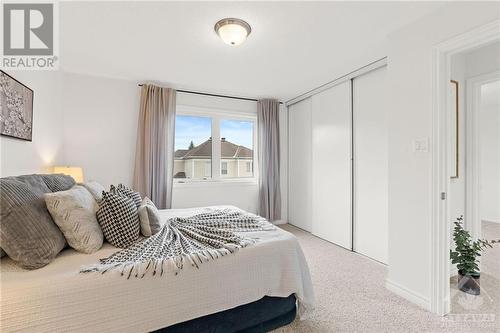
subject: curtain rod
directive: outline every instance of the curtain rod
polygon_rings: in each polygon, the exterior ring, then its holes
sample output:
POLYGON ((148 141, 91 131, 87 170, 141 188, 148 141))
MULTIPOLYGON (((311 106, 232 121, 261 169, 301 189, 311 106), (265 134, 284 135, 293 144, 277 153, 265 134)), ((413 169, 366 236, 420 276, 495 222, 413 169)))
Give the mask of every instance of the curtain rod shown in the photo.
MULTIPOLYGON (((194 91, 184 90, 175 90, 178 92, 183 93, 200 95, 205 96, 218 97, 234 99, 241 100, 252 101, 257 102, 258 100, 256 99, 241 97, 224 95, 208 93, 194 91)), ((138 86, 142 86, 145 84, 138 84, 138 86)), ((281 102, 279 102, 279 104, 284 104, 281 102)))

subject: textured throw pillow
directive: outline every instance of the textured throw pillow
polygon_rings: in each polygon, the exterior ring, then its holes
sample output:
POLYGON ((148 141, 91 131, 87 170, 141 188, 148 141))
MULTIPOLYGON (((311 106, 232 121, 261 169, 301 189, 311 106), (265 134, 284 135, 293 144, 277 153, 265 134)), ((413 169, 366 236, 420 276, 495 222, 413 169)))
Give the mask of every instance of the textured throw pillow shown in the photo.
POLYGON ((89 191, 83 186, 76 185, 69 190, 45 194, 45 201, 48 209, 54 221, 59 227, 71 247, 80 252, 89 254, 95 252, 101 248, 103 243, 103 234, 97 221, 96 214, 98 207, 97 203, 89 191))
POLYGON ((2 248, 10 258, 26 269, 34 269, 42 267, 50 263, 63 248, 66 244, 65 238, 50 216, 45 204, 43 191, 18 180, 13 177, 0 179, 0 243, 2 248))
POLYGON ((139 237, 140 231, 140 223, 136 206, 133 200, 125 196, 109 192, 103 192, 103 199, 97 212, 97 218, 107 241, 113 245, 122 248, 127 247, 134 243, 139 237))
POLYGON ((122 184, 118 184, 117 188, 113 185, 110 186, 110 192, 121 195, 125 196, 133 200, 136 205, 136 208, 139 208, 142 202, 141 194, 129 188, 122 184))
POLYGON ((95 181, 91 181, 82 184, 92 195, 97 203, 99 203, 102 199, 102 194, 105 190, 105 188, 99 183, 95 181))
POLYGON ((47 186, 47 185, 42 176, 42 175, 37 174, 34 174, 30 175, 22 175, 13 177, 9 177, 6 179, 14 179, 27 185, 31 187, 44 193, 48 193, 53 191, 47 186))
POLYGON ((54 192, 67 190, 71 188, 76 184, 74 179, 70 176, 62 174, 47 174, 43 175, 40 175, 51 192, 54 192))
POLYGON ((139 207, 138 211, 141 227, 141 231, 143 235, 148 237, 153 235, 160 231, 161 227, 160 222, 160 216, 159 212, 157 208, 154 204, 149 198, 145 197, 142 202, 141 206, 139 207))

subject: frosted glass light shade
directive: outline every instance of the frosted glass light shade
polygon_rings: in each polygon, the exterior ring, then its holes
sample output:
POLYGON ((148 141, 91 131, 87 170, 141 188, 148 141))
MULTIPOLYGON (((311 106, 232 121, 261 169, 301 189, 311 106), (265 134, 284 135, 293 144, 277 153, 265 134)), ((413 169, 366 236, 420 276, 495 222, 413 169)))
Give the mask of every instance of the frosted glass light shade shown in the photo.
POLYGON ((250 25, 246 22, 242 20, 234 18, 228 18, 220 20, 216 23, 214 28, 219 36, 226 44, 234 46, 242 44, 246 39, 250 33, 251 29, 250 25))
POLYGON ((66 175, 70 176, 78 183, 83 183, 84 179, 83 174, 83 170, 81 167, 61 166, 55 166, 53 169, 53 173, 65 174, 66 175))

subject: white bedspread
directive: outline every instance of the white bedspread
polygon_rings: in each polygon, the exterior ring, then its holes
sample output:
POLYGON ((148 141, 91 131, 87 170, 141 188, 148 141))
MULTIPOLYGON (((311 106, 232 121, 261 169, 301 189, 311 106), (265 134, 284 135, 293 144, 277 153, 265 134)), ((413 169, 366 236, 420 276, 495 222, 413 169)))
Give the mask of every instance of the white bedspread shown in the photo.
MULTIPOLYGON (((92 255, 81 254, 70 249, 63 251, 49 266, 33 271, 27 271, 17 267, 9 258, 3 258, 1 262, 1 273, 0 328, 4 332, 147 332, 258 300, 265 296, 287 297, 294 292, 299 302, 299 315, 303 315, 312 307, 314 300, 312 285, 306 260, 295 236, 280 229, 272 231, 244 233, 262 240, 255 245, 242 249, 236 253, 201 265, 199 269, 187 266, 176 276, 172 274, 161 277, 148 275, 141 279, 132 278, 128 280, 120 275, 119 271, 111 271, 103 275, 99 273, 82 274, 78 272, 83 265, 90 265, 118 250, 109 244, 92 255)), ((200 212, 203 208, 167 210, 161 211, 165 221, 170 216, 187 216, 200 212)))

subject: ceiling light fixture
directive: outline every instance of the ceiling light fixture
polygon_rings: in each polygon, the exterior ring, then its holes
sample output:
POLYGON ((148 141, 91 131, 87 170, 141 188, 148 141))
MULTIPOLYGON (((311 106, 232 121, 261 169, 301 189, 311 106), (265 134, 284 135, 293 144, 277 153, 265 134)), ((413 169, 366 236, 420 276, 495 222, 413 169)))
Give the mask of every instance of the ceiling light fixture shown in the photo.
POLYGON ((241 19, 233 18, 226 18, 219 21, 215 24, 214 28, 216 32, 219 36, 226 44, 234 46, 242 44, 246 39, 251 32, 251 28, 249 24, 241 19))

